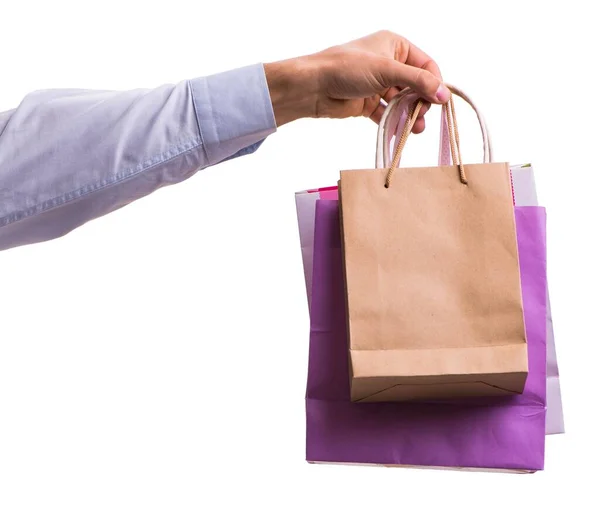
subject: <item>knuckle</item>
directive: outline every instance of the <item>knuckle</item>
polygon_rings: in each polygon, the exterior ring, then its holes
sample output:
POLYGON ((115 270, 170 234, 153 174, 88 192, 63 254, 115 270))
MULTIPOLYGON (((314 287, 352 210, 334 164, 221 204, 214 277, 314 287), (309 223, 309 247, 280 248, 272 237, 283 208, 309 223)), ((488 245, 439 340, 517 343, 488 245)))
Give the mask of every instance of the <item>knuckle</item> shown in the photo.
POLYGON ((398 39, 403 39, 405 38, 401 36, 395 32, 391 30, 385 29, 386 30, 382 30, 378 33, 380 34, 387 37, 392 37, 398 39))
POLYGON ((404 46, 408 42, 406 38, 390 30, 381 30, 375 34, 377 37, 384 40, 394 44, 395 45, 399 45, 404 46))
POLYGON ((422 68, 419 68, 415 76, 415 85, 420 89, 428 93, 434 93, 436 90, 433 88, 437 88, 434 77, 429 71, 422 68))

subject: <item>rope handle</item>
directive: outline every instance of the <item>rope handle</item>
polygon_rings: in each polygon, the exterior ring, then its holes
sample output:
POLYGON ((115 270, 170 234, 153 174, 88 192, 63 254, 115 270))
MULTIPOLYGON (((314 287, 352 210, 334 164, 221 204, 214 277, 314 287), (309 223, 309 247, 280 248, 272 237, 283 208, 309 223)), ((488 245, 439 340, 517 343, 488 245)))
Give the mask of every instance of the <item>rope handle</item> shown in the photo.
MULTIPOLYGON (((451 153, 453 165, 458 166, 460 181, 464 184, 468 184, 460 150, 460 139, 456 120, 456 116, 453 97, 451 96, 447 104, 442 105, 448 127, 451 153)), ((419 112, 424 103, 422 99, 419 99, 410 106, 407 120, 404 123, 404 127, 400 138, 390 167, 386 176, 385 187, 389 188, 393 174, 399 165, 402 152, 406 144, 408 138, 418 118, 419 112)))
MULTIPOLYGON (((406 106, 406 102, 415 102, 419 97, 411 90, 406 88, 390 101, 385 110, 379 125, 376 150, 376 168, 391 168, 389 144, 396 129, 400 123, 404 125, 403 133, 406 129, 406 125, 409 121, 412 108, 406 106)), ((450 126, 455 123, 454 101, 446 108, 442 108, 442 119, 440 129, 440 142, 439 165, 450 165, 450 152, 453 145, 450 140, 450 131, 459 132, 450 126)), ((465 92, 454 86, 446 84, 452 93, 462 98, 473 108, 478 118, 483 140, 483 162, 489 164, 492 160, 492 147, 488 129, 482 114, 471 99, 465 92)), ((396 139, 397 146, 395 154, 398 154, 398 149, 403 136, 396 139)), ((456 149, 457 153, 453 157, 454 165, 458 165, 456 158, 460 150, 456 149)), ((410 135, 412 127, 407 131, 410 135)))

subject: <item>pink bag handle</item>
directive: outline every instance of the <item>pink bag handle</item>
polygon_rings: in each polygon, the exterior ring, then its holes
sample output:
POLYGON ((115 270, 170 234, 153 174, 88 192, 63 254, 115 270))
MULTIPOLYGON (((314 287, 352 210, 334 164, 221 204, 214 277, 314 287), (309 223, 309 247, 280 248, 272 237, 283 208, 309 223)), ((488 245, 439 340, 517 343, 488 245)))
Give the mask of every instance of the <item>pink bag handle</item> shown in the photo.
MULTIPOLYGON (((403 90, 391 100, 385 110, 379 125, 376 150, 376 168, 390 167, 390 145, 392 137, 396 134, 396 139, 393 151, 396 151, 405 124, 408 119, 408 112, 411 106, 419 97, 409 88, 403 90)), ((484 155, 483 162, 489 164, 492 160, 492 149, 487 127, 483 116, 472 100, 461 90, 451 85, 445 84, 453 93, 462 98, 472 107, 476 114, 479 122, 482 134, 484 155)), ((438 160, 439 165, 450 165, 450 139, 446 115, 442 112, 440 131, 440 146, 438 160)))

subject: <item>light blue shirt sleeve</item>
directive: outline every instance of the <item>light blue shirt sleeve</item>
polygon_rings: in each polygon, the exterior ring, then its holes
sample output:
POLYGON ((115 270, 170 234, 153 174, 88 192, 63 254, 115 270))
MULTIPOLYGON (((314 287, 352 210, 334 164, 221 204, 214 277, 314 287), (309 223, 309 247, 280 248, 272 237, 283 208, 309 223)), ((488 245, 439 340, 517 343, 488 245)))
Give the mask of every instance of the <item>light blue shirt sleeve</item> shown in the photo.
POLYGON ((226 160, 254 152, 268 135, 277 130, 263 65, 255 65, 157 88, 126 91, 46 90, 28 94, 16 109, 0 113, 0 250, 57 238, 91 220, 116 210, 162 187, 183 181, 202 169, 226 160))

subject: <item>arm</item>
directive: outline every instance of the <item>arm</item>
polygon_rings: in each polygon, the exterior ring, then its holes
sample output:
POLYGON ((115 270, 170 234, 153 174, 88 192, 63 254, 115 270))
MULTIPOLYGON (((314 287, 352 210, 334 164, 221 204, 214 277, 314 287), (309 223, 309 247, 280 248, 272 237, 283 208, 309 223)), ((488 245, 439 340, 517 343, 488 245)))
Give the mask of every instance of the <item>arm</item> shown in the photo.
POLYGON ((0 250, 60 237, 88 221, 113 211, 164 186, 183 181, 207 166, 255 151, 266 136, 277 130, 263 66, 254 65, 245 68, 148 90, 124 91, 52 90, 36 92, 26 96, 17 109, 0 114, 0 250))
MULTIPOLYGON (((390 32, 384 31, 311 55, 263 65, 257 65, 154 89, 119 92, 75 90, 50 90, 29 94, 16 110, 0 114, 0 250, 60 237, 88 221, 118 209, 164 186, 185 180, 202 168, 255 151, 263 140, 279 126, 303 117, 343 118, 353 116, 366 116, 378 123, 388 102, 404 87, 410 87, 431 103, 445 103, 450 95, 433 60, 405 39, 390 32)), ((425 105, 412 131, 418 133, 424 129, 425 105)))

